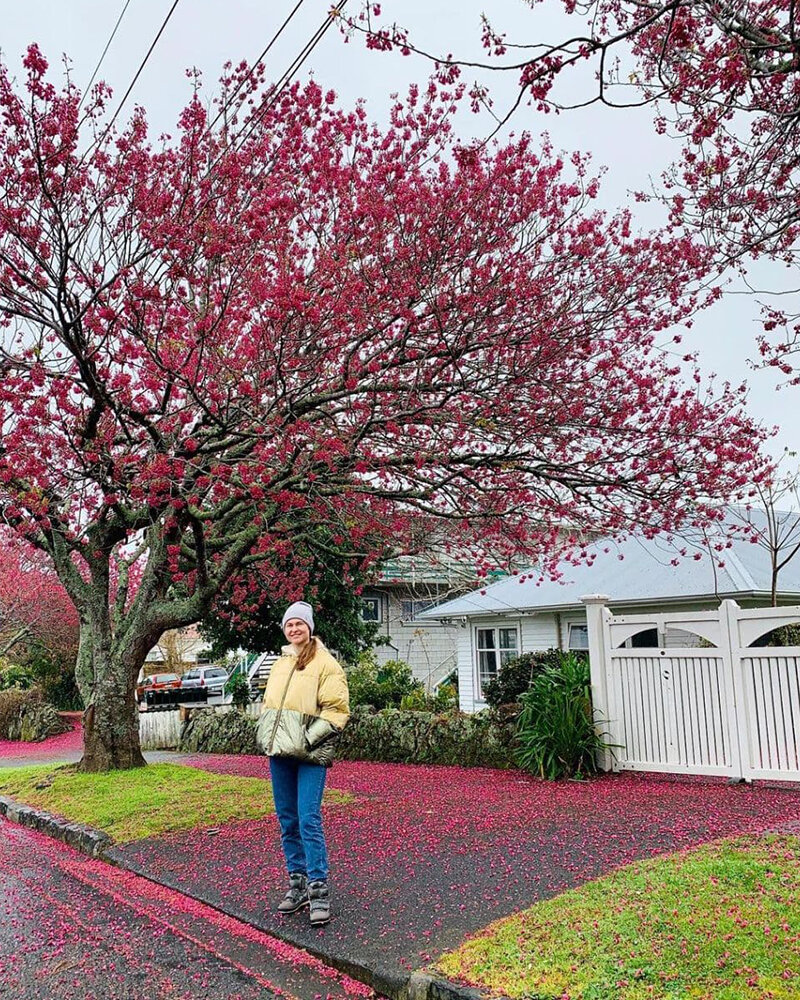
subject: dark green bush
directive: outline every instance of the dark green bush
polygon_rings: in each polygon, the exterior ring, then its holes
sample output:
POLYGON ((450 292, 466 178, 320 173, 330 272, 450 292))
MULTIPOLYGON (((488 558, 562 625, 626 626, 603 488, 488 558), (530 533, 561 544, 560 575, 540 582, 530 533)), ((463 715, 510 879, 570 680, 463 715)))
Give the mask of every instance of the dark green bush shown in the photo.
POLYGON ((257 755, 262 753, 256 741, 256 720, 240 711, 217 712, 213 709, 192 712, 183 730, 178 749, 183 752, 200 752, 204 753, 257 755))
POLYGON ((530 690, 521 696, 522 708, 518 721, 515 743, 515 757, 520 767, 551 780, 563 777, 583 777, 597 770, 596 756, 600 751, 611 748, 596 727, 592 709, 589 664, 586 658, 572 653, 560 653, 558 665, 549 665, 534 677, 530 690))
POLYGON ((484 698, 487 704, 493 708, 519 701, 522 694, 529 689, 534 678, 546 668, 559 665, 563 651, 552 648, 547 650, 525 653, 509 661, 499 671, 497 677, 484 686, 484 698))
POLYGON ((233 705, 238 708, 246 708, 250 703, 250 686, 246 676, 242 672, 238 672, 229 678, 225 685, 225 692, 231 695, 233 705))
POLYGON ((14 687, 0 691, 0 739, 9 739, 9 727, 17 718, 22 707, 27 701, 29 697, 28 692, 14 687))
POLYGON ((385 762, 482 766, 504 768, 513 766, 513 729, 500 723, 492 713, 486 712, 469 715, 458 713, 439 714, 391 709, 376 712, 366 705, 355 709, 339 743, 338 756, 345 759, 385 762))
POLYGON ((23 690, 29 690, 34 686, 36 678, 31 668, 27 666, 2 661, 0 664, 0 691, 12 689, 23 690))
POLYGON ((771 631, 765 638, 765 646, 800 646, 800 624, 796 623, 781 626, 771 631))
POLYGON ((404 698, 417 690, 422 690, 422 684, 414 679, 410 666, 405 661, 393 660, 383 664, 378 664, 371 650, 361 655, 356 665, 346 668, 351 706, 369 705, 377 709, 399 706, 404 698))

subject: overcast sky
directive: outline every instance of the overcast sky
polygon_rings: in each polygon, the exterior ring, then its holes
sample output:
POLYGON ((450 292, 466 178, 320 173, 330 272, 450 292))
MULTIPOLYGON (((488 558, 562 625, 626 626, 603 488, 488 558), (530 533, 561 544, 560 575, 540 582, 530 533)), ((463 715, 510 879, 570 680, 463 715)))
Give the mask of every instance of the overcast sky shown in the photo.
MULTIPOLYGON (((209 98, 224 61, 252 60, 262 51, 297 0, 181 0, 124 108, 141 103, 147 110, 154 134, 171 131, 177 114, 191 94, 185 71, 193 66, 202 70, 209 98)), ((598 106, 558 115, 540 115, 523 106, 508 127, 514 131, 549 132, 558 148, 591 152, 596 165, 608 168, 603 184, 603 204, 610 208, 629 204, 643 228, 658 221, 658 209, 634 204, 630 192, 649 188, 678 149, 670 140, 652 133, 649 110, 613 111, 598 106)), ((64 53, 71 59, 73 78, 81 88, 87 84, 126 0, 3 0, 0 45, 5 60, 15 68, 28 43, 36 41, 53 66, 64 53)), ((759 311, 751 296, 733 295, 701 316, 685 344, 699 351, 704 370, 738 383, 746 379, 750 385, 750 412, 768 425, 781 428, 770 449, 775 453, 796 445, 791 414, 796 410, 798 389, 775 392, 777 379, 772 372, 751 372, 747 359, 754 357, 759 311)), ((411 28, 414 39, 435 51, 480 56, 480 9, 490 8, 493 24, 514 39, 539 42, 559 39, 565 23, 555 0, 529 6, 522 0, 383 0, 384 20, 396 19, 411 28)), ((391 94, 427 77, 430 66, 418 58, 368 52, 359 38, 346 45, 340 33, 332 27, 300 71, 300 79, 312 71, 322 86, 337 90, 345 107, 364 97, 372 117, 382 119, 391 94)), ((128 0, 128 7, 98 75, 113 87, 117 101, 124 94, 174 0, 128 0)), ((332 0, 306 0, 266 60, 270 78, 279 78, 324 19, 332 0)), ((491 75, 498 112, 506 108, 514 98, 513 77, 491 75)), ((466 114, 458 121, 461 132, 484 136, 491 128, 491 120, 466 114)), ((562 84, 564 97, 585 95, 592 81, 575 72, 562 84)), ((770 265, 758 275, 759 284, 777 287, 785 280, 785 273, 770 265)), ((348 11, 357 12, 359 0, 349 0, 348 11)))

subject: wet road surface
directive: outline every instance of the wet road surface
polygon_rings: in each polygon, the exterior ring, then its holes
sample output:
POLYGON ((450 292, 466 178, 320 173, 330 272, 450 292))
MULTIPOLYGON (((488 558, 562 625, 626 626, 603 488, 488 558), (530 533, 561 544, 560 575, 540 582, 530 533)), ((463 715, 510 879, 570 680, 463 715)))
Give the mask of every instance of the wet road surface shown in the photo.
POLYGON ((343 1000, 370 995, 370 991, 303 952, 228 916, 147 880, 86 857, 41 835, 0 819, 0 999, 5 1000, 191 1000, 265 1000, 279 996, 310 1000, 343 1000))

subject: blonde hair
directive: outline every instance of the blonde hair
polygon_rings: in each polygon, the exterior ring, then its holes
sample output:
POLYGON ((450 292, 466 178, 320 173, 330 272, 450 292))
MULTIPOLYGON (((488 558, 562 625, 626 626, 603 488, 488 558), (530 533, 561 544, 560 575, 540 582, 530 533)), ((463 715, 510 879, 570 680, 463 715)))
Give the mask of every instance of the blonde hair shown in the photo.
POLYGON ((308 643, 307 642, 298 655, 297 662, 295 669, 301 672, 310 663, 317 651, 317 642, 316 637, 311 637, 308 643))

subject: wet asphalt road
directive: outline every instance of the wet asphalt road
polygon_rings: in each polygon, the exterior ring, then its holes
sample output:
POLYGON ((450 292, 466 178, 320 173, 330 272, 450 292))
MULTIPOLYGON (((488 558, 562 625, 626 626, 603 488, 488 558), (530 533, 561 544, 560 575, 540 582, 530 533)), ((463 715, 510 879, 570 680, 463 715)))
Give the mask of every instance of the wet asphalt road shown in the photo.
POLYGON ((369 991, 302 952, 171 890, 80 855, 64 845, 0 819, 0 1000, 215 1000, 266 1000, 283 994, 306 1000, 353 1000, 369 991))

